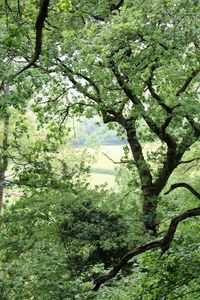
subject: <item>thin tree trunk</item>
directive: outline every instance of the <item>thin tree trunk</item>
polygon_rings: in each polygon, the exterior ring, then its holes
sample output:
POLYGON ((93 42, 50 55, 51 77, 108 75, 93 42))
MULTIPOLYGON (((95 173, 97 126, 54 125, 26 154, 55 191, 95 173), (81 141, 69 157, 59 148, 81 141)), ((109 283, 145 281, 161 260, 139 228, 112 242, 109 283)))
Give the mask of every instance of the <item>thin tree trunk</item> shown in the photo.
POLYGON ((1 157, 0 170, 0 213, 3 209, 3 205, 4 191, 5 175, 8 165, 8 158, 7 154, 8 144, 9 124, 9 115, 6 115, 4 118, 3 122, 4 122, 3 128, 3 132, 2 149, 1 157))

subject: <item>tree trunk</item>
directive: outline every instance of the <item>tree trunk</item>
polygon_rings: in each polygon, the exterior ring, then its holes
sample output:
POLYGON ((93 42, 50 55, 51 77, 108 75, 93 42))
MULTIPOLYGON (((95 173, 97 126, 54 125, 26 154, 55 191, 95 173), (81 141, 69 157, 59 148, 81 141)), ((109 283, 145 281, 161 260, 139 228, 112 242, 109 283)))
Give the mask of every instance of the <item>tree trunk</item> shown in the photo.
POLYGON ((146 231, 151 231, 153 235, 157 236, 157 231, 156 227, 157 225, 156 214, 158 199, 158 195, 152 182, 152 176, 148 165, 143 155, 142 148, 136 134, 136 129, 133 122, 130 124, 126 125, 127 136, 130 147, 134 160, 135 164, 137 168, 140 179, 141 185, 141 190, 143 194, 143 200, 142 207, 144 224, 146 231))
POLYGON ((5 173, 7 169, 8 165, 8 157, 7 153, 8 145, 8 139, 9 121, 9 116, 10 115, 6 114, 3 121, 4 122, 3 129, 3 134, 2 149, 0 167, 0 212, 2 211, 3 207, 4 189, 5 177, 5 173))
POLYGON ((142 206, 143 213, 143 217, 145 228, 145 229, 149 231, 155 236, 157 236, 157 227, 159 224, 159 222, 157 218, 157 212, 158 196, 153 196, 155 195, 150 196, 148 195, 144 195, 143 198, 143 208, 142 206))

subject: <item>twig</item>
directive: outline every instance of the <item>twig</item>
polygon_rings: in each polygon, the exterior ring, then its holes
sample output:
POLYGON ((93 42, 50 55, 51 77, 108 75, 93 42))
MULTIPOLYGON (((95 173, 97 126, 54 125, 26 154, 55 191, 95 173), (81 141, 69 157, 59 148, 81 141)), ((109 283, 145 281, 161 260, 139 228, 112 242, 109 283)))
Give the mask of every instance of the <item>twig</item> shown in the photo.
POLYGON ((105 153, 102 152, 103 156, 104 155, 111 161, 115 164, 117 164, 130 163, 134 164, 136 163, 132 160, 125 160, 115 161, 105 153))

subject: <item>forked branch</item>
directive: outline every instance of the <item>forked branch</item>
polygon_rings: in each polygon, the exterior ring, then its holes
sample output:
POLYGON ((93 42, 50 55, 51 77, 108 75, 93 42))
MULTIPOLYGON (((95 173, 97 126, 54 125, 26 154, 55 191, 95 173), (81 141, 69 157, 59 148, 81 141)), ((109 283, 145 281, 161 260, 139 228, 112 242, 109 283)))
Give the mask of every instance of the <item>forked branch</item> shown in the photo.
POLYGON ((177 227, 179 223, 180 222, 188 218, 196 216, 200 216, 200 207, 199 207, 188 210, 172 219, 166 234, 161 240, 153 241, 143 245, 136 248, 132 251, 128 252, 125 256, 123 256, 119 263, 115 265, 113 269, 107 274, 100 276, 94 280, 94 285, 93 290, 96 291, 99 289, 102 284, 111 279, 115 277, 119 272, 127 263, 131 259, 136 256, 152 249, 155 249, 160 248, 162 252, 161 251, 161 255, 162 255, 169 249, 170 245, 173 240, 177 227))

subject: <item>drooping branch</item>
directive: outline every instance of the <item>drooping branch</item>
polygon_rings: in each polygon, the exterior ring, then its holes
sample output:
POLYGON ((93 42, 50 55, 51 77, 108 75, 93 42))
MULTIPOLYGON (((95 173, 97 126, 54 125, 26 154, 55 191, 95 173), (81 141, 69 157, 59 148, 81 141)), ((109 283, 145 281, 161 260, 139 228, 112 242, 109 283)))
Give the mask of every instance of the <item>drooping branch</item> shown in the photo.
POLYGON ((200 159, 200 157, 198 157, 188 160, 184 161, 180 161, 179 164, 185 164, 190 163, 195 161, 199 161, 200 159))
POLYGON ((115 265, 113 269, 107 274, 100 276, 94 280, 94 285, 93 290, 96 291, 99 289, 102 284, 111 279, 115 277, 119 272, 127 263, 129 261, 134 257, 138 255, 148 251, 152 249, 156 249, 160 248, 162 252, 161 253, 162 256, 170 247, 172 241, 173 241, 176 230, 179 223, 180 222, 188 218, 196 216, 200 216, 200 207, 199 207, 188 210, 172 219, 166 234, 161 240, 153 241, 143 245, 136 248, 132 251, 128 252, 125 256, 123 256, 119 263, 115 265))
POLYGON ((180 183, 176 183, 172 185, 171 185, 170 189, 166 192, 165 191, 165 195, 168 194, 177 188, 183 187, 184 188, 188 189, 193 195, 199 199, 200 199, 200 193, 197 192, 192 186, 188 184, 183 182, 178 182, 180 183))
POLYGON ((180 95, 181 94, 185 92, 189 86, 191 82, 196 76, 200 71, 200 64, 196 69, 192 71, 192 72, 186 80, 185 82, 179 90, 177 91, 176 96, 179 97, 180 95))
POLYGON ((50 0, 41 0, 40 3, 40 7, 39 11, 35 25, 36 34, 35 43, 35 49, 31 59, 29 63, 21 70, 16 74, 14 75, 16 76, 20 74, 26 70, 33 66, 38 59, 41 53, 42 49, 42 36, 44 25, 45 20, 47 17, 48 12, 48 8, 50 0))

